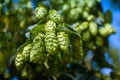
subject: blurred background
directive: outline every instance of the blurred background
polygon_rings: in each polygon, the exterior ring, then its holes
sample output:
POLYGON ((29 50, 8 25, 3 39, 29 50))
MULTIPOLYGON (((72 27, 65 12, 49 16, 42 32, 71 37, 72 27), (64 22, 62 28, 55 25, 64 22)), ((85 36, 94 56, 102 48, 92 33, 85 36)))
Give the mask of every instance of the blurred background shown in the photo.
POLYGON ((102 0, 101 4, 103 8, 103 13, 107 11, 107 10, 111 10, 112 14, 112 23, 111 23, 114 28, 115 28, 116 32, 115 34, 110 36, 108 40, 109 42, 110 47, 109 45, 109 51, 111 51, 107 54, 105 54, 106 58, 108 58, 108 62, 112 64, 114 65, 112 66, 114 66, 116 71, 120 71, 119 67, 120 69, 120 0, 102 0))
MULTIPOLYGON (((26 41, 26 38, 27 34, 25 34, 28 30, 38 22, 34 16, 34 11, 40 0, 0 0, 0 80, 4 79, 2 78, 9 78, 8 80, 18 80, 17 75, 15 70, 14 71, 15 67, 14 66, 10 66, 14 63, 14 55, 16 51, 17 48, 26 41), (10 78, 9 76, 9 74, 13 74, 10 78), (12 68, 11 70, 8 68, 12 68)), ((107 12, 107 10, 110 10, 112 13, 112 25, 116 31, 116 33, 112 35, 108 38, 109 45, 109 49, 104 55, 105 61, 109 64, 113 66, 114 67, 109 66, 105 66, 101 68, 100 69, 100 73, 101 73, 106 76, 111 76, 111 72, 115 72, 115 75, 119 75, 119 79, 117 80, 120 80, 120 0, 101 0, 101 5, 103 10, 103 14, 107 12)), ((98 65, 99 64, 94 61, 92 61, 93 53, 92 51, 89 51, 85 58, 88 68, 92 65, 92 69, 97 71, 98 69, 99 71, 98 65), (90 60, 92 63, 92 64, 89 62, 90 60)), ((42 0, 44 5, 45 4, 46 4, 50 5, 49 0, 42 0)))

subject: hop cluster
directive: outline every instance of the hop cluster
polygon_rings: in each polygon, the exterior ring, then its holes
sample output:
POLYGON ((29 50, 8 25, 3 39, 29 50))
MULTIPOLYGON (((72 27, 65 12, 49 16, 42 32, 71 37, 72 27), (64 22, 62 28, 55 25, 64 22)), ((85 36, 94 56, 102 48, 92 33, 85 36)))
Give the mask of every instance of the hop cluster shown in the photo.
POLYGON ((77 28, 73 29, 80 33, 83 39, 87 44, 87 46, 91 49, 96 49, 97 46, 101 47, 104 46, 104 43, 108 36, 114 33, 115 33, 115 31, 112 26, 108 23, 104 24, 104 25, 100 27, 98 26, 100 25, 95 22, 91 21, 89 22, 85 21, 83 22, 80 24, 81 23, 77 23, 76 27, 77 28))
POLYGON ((87 17, 91 16, 94 17, 92 13, 96 11, 96 9, 98 13, 98 10, 96 4, 97 6, 100 2, 100 0, 66 0, 58 1, 52 0, 52 3, 54 3, 53 6, 54 6, 56 10, 56 5, 54 5, 55 4, 59 5, 57 6, 58 8, 57 9, 58 11, 62 11, 62 14, 64 18, 67 22, 71 22, 70 23, 80 19, 86 20, 90 18, 87 17))
MULTIPOLYGON (((109 21, 105 19, 105 15, 103 14, 102 13, 102 9, 100 5, 100 0, 66 0, 58 1, 52 0, 53 6, 57 6, 53 4, 55 4, 55 2, 58 6, 58 8, 54 7, 59 11, 62 11, 61 14, 63 16, 64 20, 65 21, 70 24, 71 24, 75 31, 76 31, 81 35, 84 42, 87 47, 91 49, 96 49, 97 47, 101 47, 105 46, 104 42, 106 42, 109 35, 113 34, 115 31, 111 25, 110 26, 110 21, 109 21)), ((110 17, 112 16, 108 14, 109 18, 110 17)))
MULTIPOLYGON (((49 69, 49 67, 54 65, 54 64, 58 64, 60 62, 63 62, 65 58, 62 59, 63 56, 67 54, 71 55, 70 54, 69 47, 70 43, 69 34, 68 34, 65 32, 61 31, 57 31, 57 27, 63 22, 63 19, 59 13, 55 10, 49 10, 49 12, 47 16, 46 14, 47 12, 46 8, 40 5, 37 9, 36 7, 36 11, 35 15, 40 19, 45 19, 44 23, 40 23, 35 27, 31 30, 32 38, 29 43, 25 44, 19 53, 19 50, 15 60, 15 64, 18 70, 21 70, 21 75, 28 78, 27 76, 31 74, 32 75, 34 75, 34 70, 37 70, 38 70, 38 66, 40 67, 39 71, 41 71, 43 69, 42 66, 45 67, 47 68, 45 69, 49 69), (36 68, 33 70, 31 69, 31 65, 33 64, 37 65, 33 68, 36 68), (51 59, 53 58, 53 57, 58 60, 51 59), (28 69, 32 70, 31 71, 26 70, 28 69), (58 62, 56 62, 57 60, 58 62)), ((52 73, 57 72, 51 67, 52 71, 52 73)), ((69 56, 67 59, 67 61, 70 61, 71 61, 71 59, 69 60, 69 56)))
MULTIPOLYGON (((23 48, 19 51, 18 51, 15 61, 16 68, 19 70, 21 70, 21 76, 25 78, 32 79, 33 79, 34 75, 33 77, 34 73, 34 69, 32 68, 31 64, 39 64, 37 65, 43 64, 43 63, 45 59, 45 51, 43 39, 43 34, 42 33, 38 33, 38 35, 34 38, 32 43, 27 44, 26 43, 24 47, 23 45, 23 48)), ((36 65, 35 69, 37 67, 36 65)))
MULTIPOLYGON (((99 23, 95 21, 98 17, 99 19, 99 14, 98 12, 96 17, 96 14, 94 17, 94 12, 92 15, 92 11, 93 12, 97 10, 94 8, 99 1, 100 0, 92 0, 94 1, 88 0, 61 0, 63 1, 58 1, 58 4, 63 4, 62 8, 62 12, 63 11, 61 15, 57 11, 53 9, 48 10, 43 6, 41 5, 37 7, 35 11, 36 12, 35 14, 38 19, 43 19, 43 21, 40 20, 39 24, 31 30, 31 34, 35 35, 34 36, 30 35, 31 37, 30 43, 25 45, 22 49, 20 53, 19 51, 16 57, 15 64, 18 70, 22 70, 22 75, 24 76, 28 76, 28 74, 34 74, 33 68, 32 69, 31 65, 34 65, 34 70, 38 70, 39 71, 47 69, 46 71, 50 71, 47 73, 51 73, 51 75, 57 75, 53 72, 56 72, 60 70, 57 68, 51 68, 54 67, 61 63, 61 64, 66 65, 67 63, 71 63, 75 61, 77 61, 79 62, 83 60, 84 52, 86 46, 90 49, 96 49, 96 47, 100 47, 104 46, 104 42, 107 38, 110 35, 115 32, 111 25, 109 23, 105 23, 105 22, 102 16, 103 22, 105 24, 100 25, 99 23), (70 25, 61 25, 64 24, 68 24, 65 22, 71 22, 70 25), (31 71, 26 70, 28 67, 31 71), (25 73, 28 71, 30 73, 25 73)), ((54 0, 51 1, 54 2, 54 0)), ((100 21, 102 21, 101 18, 100 21)))

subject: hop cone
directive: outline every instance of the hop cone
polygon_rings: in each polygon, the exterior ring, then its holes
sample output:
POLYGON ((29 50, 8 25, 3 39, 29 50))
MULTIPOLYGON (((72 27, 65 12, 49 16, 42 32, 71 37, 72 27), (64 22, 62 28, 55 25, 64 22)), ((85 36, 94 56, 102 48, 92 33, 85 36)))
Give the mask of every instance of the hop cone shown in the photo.
POLYGON ((69 38, 68 34, 67 34, 64 32, 58 32, 57 35, 58 43, 60 48, 63 53, 68 53, 69 49, 69 38))
POLYGON ((43 5, 39 5, 35 10, 35 17, 39 19, 43 19, 47 14, 47 10, 43 5))
POLYGON ((63 19, 59 13, 55 10, 50 10, 49 13, 48 17, 49 19, 54 21, 55 23, 59 23, 63 22, 63 19))
POLYGON ((22 54, 25 61, 29 61, 30 57, 30 52, 32 47, 31 44, 28 44, 28 45, 24 47, 22 54))
POLYGON ((29 65, 25 65, 21 72, 21 76, 25 78, 28 78, 29 80, 33 80, 33 79, 35 75, 34 69, 28 64, 29 65))
POLYGON ((71 42, 73 50, 73 55, 75 59, 79 61, 82 60, 83 56, 83 51, 82 44, 82 40, 74 36, 71 38, 71 42))
POLYGON ((45 36, 45 43, 47 54, 48 52, 51 56, 52 55, 56 54, 58 47, 58 43, 56 35, 54 32, 47 32, 45 36))
POLYGON ((19 70, 20 70, 24 67, 24 63, 23 60, 24 62, 23 55, 22 54, 17 54, 15 61, 16 68, 19 70))
POLYGON ((46 23, 45 28, 45 30, 46 34, 48 32, 55 32, 56 27, 56 23, 54 21, 50 20, 46 23))
POLYGON ((98 32, 98 28, 96 23, 94 22, 90 22, 89 25, 89 30, 92 36, 96 36, 98 32))
POLYGON ((37 63, 41 63, 44 59, 44 50, 45 52, 43 38, 43 34, 39 33, 35 38, 32 45, 33 46, 31 51, 30 54, 30 62, 37 63))

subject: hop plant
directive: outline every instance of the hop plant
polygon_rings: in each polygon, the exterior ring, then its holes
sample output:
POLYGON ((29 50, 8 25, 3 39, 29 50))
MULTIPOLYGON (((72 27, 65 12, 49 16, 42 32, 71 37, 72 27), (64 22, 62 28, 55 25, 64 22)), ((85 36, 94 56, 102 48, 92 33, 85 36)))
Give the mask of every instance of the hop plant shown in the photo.
POLYGON ((104 42, 110 34, 111 35, 115 31, 109 23, 105 23, 104 18, 99 15, 101 15, 101 11, 95 14, 94 12, 96 11, 96 6, 99 2, 99 0, 90 1, 86 0, 64 0, 58 1, 52 0, 51 3, 56 3, 59 5, 63 4, 63 6, 59 8, 59 7, 55 9, 48 9, 42 5, 40 5, 36 8, 35 13, 36 19, 37 17, 40 21, 30 32, 30 42, 25 46, 23 46, 23 49, 21 54, 18 53, 16 58, 15 60, 15 64, 18 69, 18 70, 22 70, 22 75, 28 78, 29 79, 27 76, 31 74, 34 75, 33 72, 35 70, 38 71, 34 73, 40 72, 42 74, 44 70, 46 74, 53 77, 53 76, 58 77, 59 75, 55 74, 60 72, 59 70, 61 69, 68 64, 71 64, 75 62, 81 63, 82 62, 86 52, 91 49, 94 51, 97 48, 101 47, 105 47, 104 42), (99 25, 101 24, 96 21, 95 20, 99 18, 100 17, 104 20, 99 19, 101 20, 99 21, 104 23, 105 24, 99 25), (28 68, 30 67, 31 72, 30 72, 26 69, 28 68), (60 15, 59 13, 62 9, 62 13, 60 15), (34 65, 34 69, 33 71, 32 65, 34 65), (43 20, 41 22, 41 19, 45 19, 43 20), (63 64, 59 66, 58 67, 59 64, 63 64), (26 64, 23 63, 25 62, 26 64))

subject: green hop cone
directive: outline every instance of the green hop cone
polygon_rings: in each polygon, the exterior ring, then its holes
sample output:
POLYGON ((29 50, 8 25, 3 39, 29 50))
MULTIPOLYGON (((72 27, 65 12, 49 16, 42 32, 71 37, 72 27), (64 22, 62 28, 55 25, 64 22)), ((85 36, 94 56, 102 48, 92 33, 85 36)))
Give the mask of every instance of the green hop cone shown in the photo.
POLYGON ((56 23, 54 21, 50 20, 45 24, 45 30, 46 34, 48 32, 55 32, 56 27, 56 23))
POLYGON ((33 80, 34 76, 35 76, 35 72, 33 71, 34 69, 28 64, 29 65, 25 65, 23 69, 21 71, 21 76, 24 78, 28 78, 29 80, 33 80))
POLYGON ((78 8, 75 8, 71 9, 68 15, 71 21, 72 19, 73 21, 78 19, 80 15, 79 14, 81 13, 79 8, 77 9, 78 8))
POLYGON ((82 16, 84 19, 87 19, 89 16, 90 15, 89 12, 85 11, 83 11, 82 16))
POLYGON ((86 21, 84 22, 83 22, 81 26, 79 26, 82 31, 87 29, 89 25, 90 24, 86 21))
POLYGON ((103 27, 99 29, 99 34, 103 37, 107 37, 111 34, 115 33, 115 31, 112 26, 108 23, 106 23, 103 27))
POLYGON ((99 29, 99 34, 103 37, 107 37, 108 36, 108 32, 107 32, 106 28, 103 27, 99 29))
POLYGON ((58 43, 56 35, 54 32, 47 32, 45 36, 45 45, 47 53, 50 53, 48 54, 52 55, 56 54, 58 47, 58 43))
POLYGON ((94 21, 95 20, 95 16, 93 15, 89 15, 87 18, 88 21, 94 21))
MULTIPOLYGON (((82 40, 81 39, 77 39, 76 41, 75 39, 75 46, 74 44, 75 48, 74 47, 75 52, 74 55, 76 60, 81 61, 83 58, 84 54, 82 44, 82 40)), ((73 40, 73 42, 74 42, 74 41, 73 40)))
POLYGON ((64 12, 65 11, 68 11, 70 8, 69 4, 65 4, 67 3, 63 4, 62 8, 64 12))
POLYGON ((94 7, 96 4, 97 0, 85 0, 86 4, 87 7, 90 8, 94 7))
POLYGON ((69 51, 69 43, 70 45, 69 39, 69 35, 64 32, 58 32, 57 35, 58 43, 60 48, 63 53, 68 53, 69 51))
POLYGON ((30 62, 35 63, 42 63, 44 59, 44 55, 45 51, 43 39, 43 34, 39 33, 35 38, 33 41, 32 47, 33 46, 30 53, 30 62))
POLYGON ((86 30, 86 32, 85 30, 82 34, 83 40, 88 42, 91 38, 90 32, 86 30))
POLYGON ((87 45, 86 46, 91 49, 94 50, 96 49, 95 43, 92 41, 90 41, 86 43, 87 45))
POLYGON ((89 23, 86 21, 84 22, 81 23, 83 24, 79 24, 75 29, 75 31, 79 32, 80 33, 85 30, 89 27, 89 23))
POLYGON ((89 25, 89 30, 92 36, 96 36, 98 32, 98 28, 96 23, 92 22, 90 22, 89 25))
POLYGON ((108 32, 108 36, 109 35, 113 33, 115 33, 115 31, 111 25, 112 24, 106 23, 104 26, 107 32, 108 32))
POLYGON ((44 6, 40 4, 35 10, 35 17, 38 19, 43 19, 47 14, 47 8, 44 7, 44 6))
POLYGON ((24 67, 24 63, 23 60, 24 62, 23 55, 22 54, 17 54, 15 61, 15 65, 18 70, 20 70, 24 67))
POLYGON ((82 44, 82 40, 75 36, 72 36, 70 40, 71 40, 71 42, 73 50, 73 55, 75 60, 80 61, 83 59, 83 55, 84 55, 82 44))
POLYGON ((49 13, 48 17, 49 19, 54 21, 55 23, 59 23, 63 22, 63 19, 59 13, 55 10, 50 10, 49 13))
POLYGON ((104 44, 104 41, 102 37, 98 36, 96 38, 96 45, 101 46, 105 45, 104 44))
POLYGON ((27 75, 27 71, 26 66, 22 69, 21 74, 22 77, 26 77, 27 75))
POLYGON ((112 26, 108 23, 106 23, 103 27, 99 29, 99 32, 102 37, 106 37, 110 35, 111 34, 115 33, 115 31, 112 26))
POLYGON ((29 61, 30 57, 30 52, 32 47, 31 44, 28 44, 28 45, 24 47, 22 54, 24 59, 24 61, 29 61))

